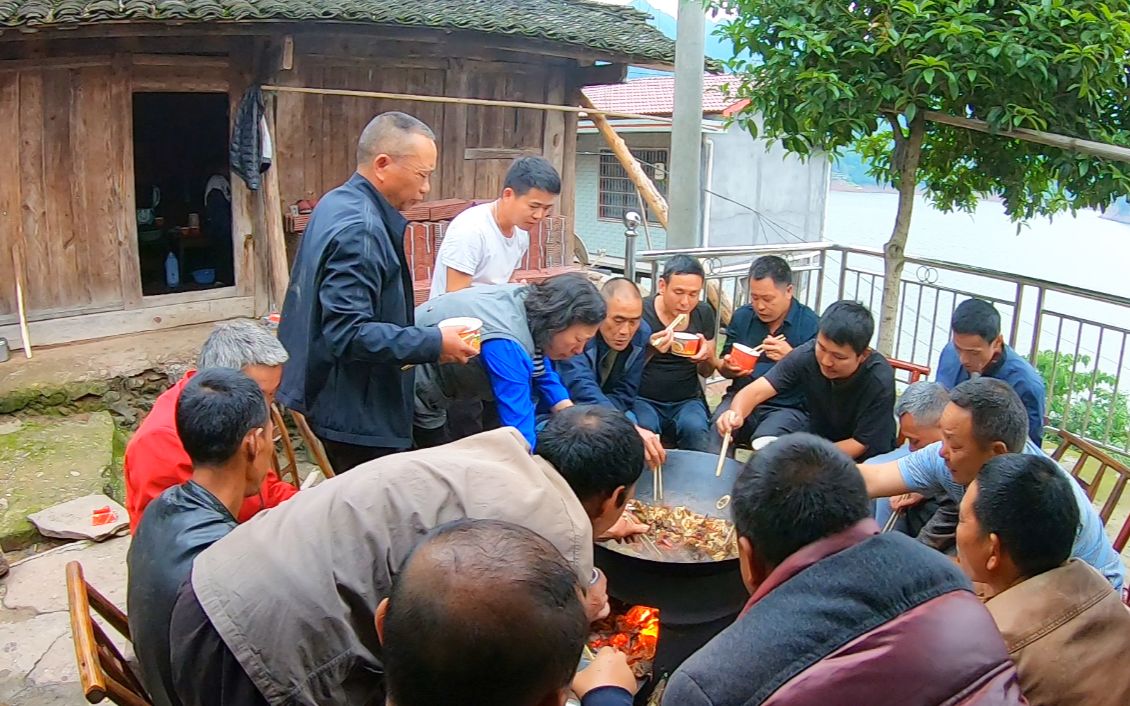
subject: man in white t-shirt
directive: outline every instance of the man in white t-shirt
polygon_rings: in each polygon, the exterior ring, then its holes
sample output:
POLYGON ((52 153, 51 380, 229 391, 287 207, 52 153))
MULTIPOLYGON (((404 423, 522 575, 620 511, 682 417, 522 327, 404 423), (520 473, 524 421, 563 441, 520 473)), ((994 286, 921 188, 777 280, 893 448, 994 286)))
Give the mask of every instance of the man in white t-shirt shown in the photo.
POLYGON ((561 191, 560 177, 550 162, 541 157, 527 156, 516 159, 506 174, 502 195, 493 202, 473 207, 458 215, 448 226, 436 258, 429 298, 475 285, 505 284, 510 281, 529 246, 529 231, 535 230, 543 219, 548 216, 561 191))

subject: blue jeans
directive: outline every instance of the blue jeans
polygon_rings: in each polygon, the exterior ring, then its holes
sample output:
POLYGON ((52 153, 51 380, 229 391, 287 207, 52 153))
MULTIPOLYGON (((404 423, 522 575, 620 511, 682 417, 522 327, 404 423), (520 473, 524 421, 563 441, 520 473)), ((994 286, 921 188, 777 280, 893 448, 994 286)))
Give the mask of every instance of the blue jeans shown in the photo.
POLYGON ((660 435, 670 442, 674 442, 675 448, 680 449, 710 452, 712 432, 709 420, 709 413, 705 403, 700 397, 674 402, 663 402, 638 398, 633 408, 638 421, 638 425, 660 435))

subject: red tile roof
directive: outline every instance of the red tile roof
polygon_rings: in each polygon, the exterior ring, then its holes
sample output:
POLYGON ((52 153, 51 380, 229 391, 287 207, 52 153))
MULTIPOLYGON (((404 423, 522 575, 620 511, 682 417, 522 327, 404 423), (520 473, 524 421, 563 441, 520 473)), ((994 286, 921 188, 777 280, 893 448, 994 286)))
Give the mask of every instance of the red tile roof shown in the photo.
MULTIPOLYGON (((672 115, 674 103, 674 76, 662 76, 634 79, 624 83, 584 87, 583 92, 597 108, 608 111, 652 115, 672 115)), ((704 115, 720 114, 741 101, 726 97, 723 85, 730 84, 736 89, 736 80, 732 75, 704 75, 703 108, 704 115)))

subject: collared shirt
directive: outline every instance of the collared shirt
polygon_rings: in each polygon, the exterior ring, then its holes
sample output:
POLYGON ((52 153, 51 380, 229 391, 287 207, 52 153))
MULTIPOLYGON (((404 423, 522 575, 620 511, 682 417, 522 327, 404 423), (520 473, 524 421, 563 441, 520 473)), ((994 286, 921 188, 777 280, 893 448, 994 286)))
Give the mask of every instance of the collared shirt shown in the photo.
POLYGON ((894 450, 896 444, 897 426, 894 416, 895 386, 893 369, 882 355, 873 350, 850 379, 830 380, 823 375, 815 354, 816 341, 812 340, 796 348, 769 371, 765 377, 777 393, 799 392, 803 397, 810 419, 810 428, 813 433, 834 442, 853 439, 866 447, 860 459, 894 450))
MULTIPOLYGON (((1002 354, 983 371, 982 375, 1004 381, 1014 389, 1025 406, 1029 421, 1029 438, 1037 444, 1042 443, 1046 398, 1046 388, 1044 380, 1037 370, 1025 359, 1008 346, 1004 344, 1002 354)), ((956 350, 951 340, 942 351, 935 380, 949 390, 970 378, 969 372, 962 366, 956 350)))
MULTIPOLYGON (((1072 551, 1072 556, 1081 559, 1102 573, 1116 589, 1122 590, 1126 570, 1119 556, 1114 550, 1110 539, 1106 536, 1101 518, 1077 481, 1073 478, 1057 462, 1056 467, 1068 477, 1080 512, 1080 524, 1072 551)), ((936 442, 897 461, 903 481, 909 490, 929 496, 944 492, 959 505, 965 493, 965 487, 956 482, 944 459, 940 455, 942 442, 936 442)), ((1043 450, 1028 440, 1022 453, 1032 455, 1046 455, 1043 450)))
MULTIPOLYGON (((770 331, 768 326, 758 318, 751 305, 742 306, 735 311, 725 332, 726 340, 722 350, 722 356, 730 353, 735 342, 751 347, 757 347, 769 336, 783 335, 791 347, 796 348, 815 338, 819 327, 819 316, 811 309, 794 298, 782 323, 776 330, 770 331)), ((762 354, 755 366, 751 375, 747 377, 734 379, 727 391, 727 395, 733 395, 749 384, 763 376, 777 364, 762 354)), ((780 394, 768 403, 772 406, 804 409, 803 395, 797 390, 786 394, 780 394)))

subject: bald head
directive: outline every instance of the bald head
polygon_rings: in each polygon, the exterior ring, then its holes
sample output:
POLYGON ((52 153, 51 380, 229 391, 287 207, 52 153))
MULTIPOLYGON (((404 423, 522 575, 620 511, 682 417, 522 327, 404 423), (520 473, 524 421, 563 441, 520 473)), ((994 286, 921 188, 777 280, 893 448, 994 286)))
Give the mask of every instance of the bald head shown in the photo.
POLYGON ((605 301, 607 310, 606 317, 600 328, 600 336, 608 346, 617 351, 622 351, 627 348, 639 329, 643 313, 643 300, 637 285, 631 280, 621 277, 608 280, 602 287, 601 293, 605 301))
POLYGON ((419 136, 433 142, 435 138, 433 131, 419 119, 401 112, 385 112, 373 118, 364 129, 359 139, 357 153, 358 166, 367 165, 382 153, 391 157, 402 157, 412 152, 413 136, 419 136))
POLYGON ((459 520, 435 530, 413 553, 396 579, 386 606, 378 614, 390 702, 396 706, 420 706, 456 702, 470 706, 533 706, 554 701, 573 675, 587 631, 587 623, 576 573, 551 543, 526 528, 495 520, 459 520))

